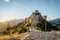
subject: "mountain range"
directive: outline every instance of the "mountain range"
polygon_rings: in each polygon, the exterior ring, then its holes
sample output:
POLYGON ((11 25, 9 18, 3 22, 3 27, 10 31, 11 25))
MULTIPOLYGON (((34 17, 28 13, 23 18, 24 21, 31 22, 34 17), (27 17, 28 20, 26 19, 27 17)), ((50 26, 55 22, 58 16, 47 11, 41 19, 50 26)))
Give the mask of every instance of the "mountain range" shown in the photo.
MULTIPOLYGON (((12 33, 15 33, 18 32, 19 33, 25 32, 28 31, 28 27, 30 31, 33 31, 33 30, 40 30, 40 31, 52 31, 52 30, 60 30, 60 26, 59 27, 56 25, 55 24, 59 24, 60 21, 60 19, 55 19, 55 20, 47 21, 47 20, 45 20, 45 18, 41 15, 41 13, 37 10, 35 12, 33 12, 32 15, 24 19, 14 19, 14 20, 6 21, 6 22, 2 23, 3 27, 2 29, 6 29, 2 31, 2 33, 0 33, 0 34, 7 34, 8 33, 8 34, 12 32, 12 33), (47 23, 45 24, 45 22, 47 23), (46 30, 45 30, 46 27, 46 30), (3 25, 4 24, 4 25, 3 25)), ((46 17, 46 16, 45 17, 46 17)), ((1 25, 1 24, 0 24, 1 25)))
POLYGON ((60 18, 58 18, 56 19, 48 21, 54 26, 57 26, 60 30, 60 18))
POLYGON ((60 18, 58 18, 56 19, 48 21, 59 25, 60 25, 60 18))
POLYGON ((6 29, 6 28, 15 26, 16 25, 23 21, 23 19, 12 19, 14 20, 9 20, 4 22, 0 22, 0 30, 6 29))

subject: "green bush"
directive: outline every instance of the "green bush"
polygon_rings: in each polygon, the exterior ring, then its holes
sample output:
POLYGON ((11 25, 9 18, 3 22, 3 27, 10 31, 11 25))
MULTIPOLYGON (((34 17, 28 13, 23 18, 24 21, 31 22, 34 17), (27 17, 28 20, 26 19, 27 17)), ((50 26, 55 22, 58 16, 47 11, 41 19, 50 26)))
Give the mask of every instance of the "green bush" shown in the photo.
POLYGON ((19 34, 27 31, 27 27, 23 26, 22 25, 19 31, 19 34))
POLYGON ((17 26, 16 29, 11 33, 15 33, 18 32, 19 34, 27 31, 27 27, 23 25, 19 25, 21 26, 17 26))

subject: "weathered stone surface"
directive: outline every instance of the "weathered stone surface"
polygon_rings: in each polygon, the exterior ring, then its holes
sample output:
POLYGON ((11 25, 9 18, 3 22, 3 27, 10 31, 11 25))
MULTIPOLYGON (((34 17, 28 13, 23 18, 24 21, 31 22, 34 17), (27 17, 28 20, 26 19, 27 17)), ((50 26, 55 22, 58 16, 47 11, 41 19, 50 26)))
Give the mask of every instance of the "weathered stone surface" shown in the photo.
POLYGON ((26 37, 26 39, 24 40, 60 40, 60 34, 57 34, 57 33, 53 31, 54 32, 30 32, 30 35, 26 37))

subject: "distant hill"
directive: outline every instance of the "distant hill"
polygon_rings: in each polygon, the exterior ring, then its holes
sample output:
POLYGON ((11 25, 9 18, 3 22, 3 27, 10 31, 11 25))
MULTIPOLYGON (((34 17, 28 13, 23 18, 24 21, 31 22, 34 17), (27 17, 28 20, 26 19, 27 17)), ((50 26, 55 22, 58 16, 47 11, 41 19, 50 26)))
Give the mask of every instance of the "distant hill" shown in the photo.
POLYGON ((5 29, 9 27, 12 27, 18 24, 24 20, 22 19, 12 19, 14 20, 9 20, 4 22, 0 22, 0 30, 3 31, 1 30, 5 29))
POLYGON ((23 21, 23 19, 12 19, 14 20, 9 20, 4 22, 0 22, 0 27, 6 27, 9 23, 9 26, 13 26, 18 24, 19 23, 23 21))
POLYGON ((57 24, 60 25, 60 18, 56 18, 58 19, 51 20, 48 22, 52 22, 57 24))
POLYGON ((23 22, 23 19, 16 19, 8 21, 10 27, 11 26, 12 27, 20 23, 21 22, 23 22))
POLYGON ((54 26, 57 26, 60 30, 60 18, 58 18, 56 19, 48 21, 54 26))

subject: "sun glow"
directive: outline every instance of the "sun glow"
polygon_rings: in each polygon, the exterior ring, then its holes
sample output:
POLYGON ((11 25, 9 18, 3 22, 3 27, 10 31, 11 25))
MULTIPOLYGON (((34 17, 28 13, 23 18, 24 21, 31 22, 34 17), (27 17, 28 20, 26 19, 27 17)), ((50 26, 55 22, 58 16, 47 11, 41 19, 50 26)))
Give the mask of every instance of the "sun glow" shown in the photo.
POLYGON ((6 2, 10 2, 10 0, 3 0, 6 2))
POLYGON ((3 22, 11 20, 12 19, 6 18, 2 18, 0 21, 1 22, 3 22))
POLYGON ((10 20, 8 19, 1 19, 0 22, 4 22, 10 20))

